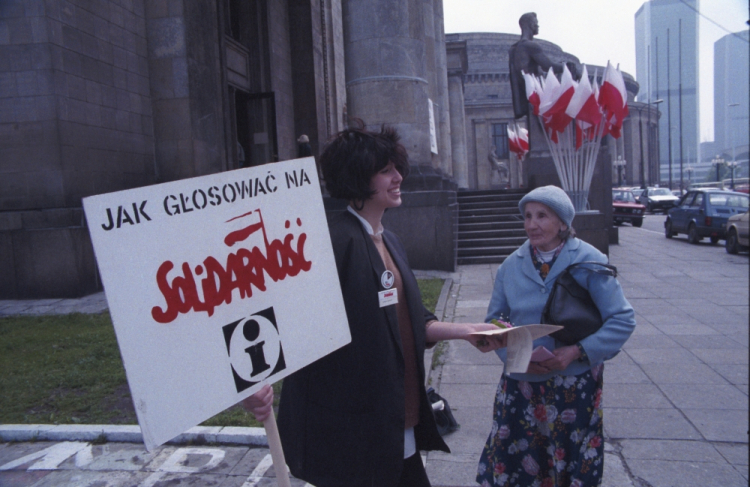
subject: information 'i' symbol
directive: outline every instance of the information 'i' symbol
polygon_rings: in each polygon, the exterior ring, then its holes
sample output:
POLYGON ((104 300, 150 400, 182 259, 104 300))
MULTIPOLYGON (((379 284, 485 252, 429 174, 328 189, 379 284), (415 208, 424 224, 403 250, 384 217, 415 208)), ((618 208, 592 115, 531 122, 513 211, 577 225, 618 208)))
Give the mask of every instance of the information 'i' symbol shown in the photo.
MULTIPOLYGON (((250 356, 252 367, 251 378, 269 369, 270 365, 267 363, 263 349, 265 341, 261 341, 249 347, 245 348, 245 352, 250 356)), ((260 336, 260 327, 257 321, 252 319, 246 321, 243 327, 243 335, 248 342, 253 342, 260 336)))

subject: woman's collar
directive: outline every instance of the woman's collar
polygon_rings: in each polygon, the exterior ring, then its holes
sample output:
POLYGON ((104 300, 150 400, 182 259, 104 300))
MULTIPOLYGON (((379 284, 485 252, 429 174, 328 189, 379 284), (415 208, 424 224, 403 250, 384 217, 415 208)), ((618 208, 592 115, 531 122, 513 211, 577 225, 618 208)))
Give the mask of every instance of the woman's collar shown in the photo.
POLYGON ((357 218, 360 222, 369 235, 374 236, 378 236, 382 234, 384 230, 382 223, 377 232, 374 232, 372 227, 370 223, 364 218, 349 204, 346 209, 357 218))

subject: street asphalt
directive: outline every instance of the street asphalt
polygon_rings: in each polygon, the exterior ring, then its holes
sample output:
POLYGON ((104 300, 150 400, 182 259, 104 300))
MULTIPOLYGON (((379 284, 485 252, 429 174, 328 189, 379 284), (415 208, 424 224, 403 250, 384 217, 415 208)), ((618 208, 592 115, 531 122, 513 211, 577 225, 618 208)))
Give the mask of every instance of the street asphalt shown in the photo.
MULTIPOLYGON (((683 235, 669 240, 663 236, 663 215, 648 215, 642 228, 620 226, 619 245, 610 246, 610 262, 618 267, 618 279, 636 312, 637 328, 621 353, 605 365, 604 409, 605 459, 603 487, 748 486, 748 254, 728 255, 721 245, 689 245, 683 235)), ((255 428, 197 428, 150 453, 145 450, 137 427, 110 426, 0 425, 0 486, 119 486, 214 485, 227 487, 275 485, 275 474, 262 430, 255 428)), ((481 354, 464 342, 449 342, 437 356, 428 381, 448 400, 461 429, 445 437, 453 453, 430 452, 423 457, 434 487, 473 487, 477 460, 491 427, 493 400, 503 365, 494 354, 481 354)), ((484 321, 497 265, 460 266, 455 273, 417 271, 419 277, 437 276, 447 279, 436 311, 446 321, 463 322, 484 321)), ((104 311, 107 303, 101 293, 77 300, 0 301, 0 315, 104 311)), ((293 478, 293 486, 308 485, 293 478)), ((425 362, 434 360, 430 351, 425 362)))

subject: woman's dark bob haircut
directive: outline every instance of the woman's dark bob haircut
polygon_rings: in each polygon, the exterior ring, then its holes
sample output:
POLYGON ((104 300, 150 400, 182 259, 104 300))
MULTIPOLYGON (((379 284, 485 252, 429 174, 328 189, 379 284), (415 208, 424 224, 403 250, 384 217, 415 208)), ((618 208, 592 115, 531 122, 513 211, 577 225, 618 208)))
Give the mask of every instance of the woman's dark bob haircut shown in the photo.
POLYGON ((372 197, 374 193, 370 188, 370 183, 373 176, 391 162, 402 176, 406 177, 409 172, 408 156, 405 147, 399 143, 400 137, 394 128, 382 126, 379 132, 365 130, 362 120, 357 120, 357 126, 346 129, 335 135, 327 145, 320 158, 320 165, 327 189, 332 197, 362 203, 372 197))

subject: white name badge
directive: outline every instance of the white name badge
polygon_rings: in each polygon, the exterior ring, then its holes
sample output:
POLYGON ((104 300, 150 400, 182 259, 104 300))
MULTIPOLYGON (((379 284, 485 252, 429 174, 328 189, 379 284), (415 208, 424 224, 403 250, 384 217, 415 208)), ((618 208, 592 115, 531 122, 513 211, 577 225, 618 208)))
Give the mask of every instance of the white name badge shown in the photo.
POLYGON ((396 288, 386 290, 378 292, 379 302, 381 308, 386 306, 393 305, 398 303, 398 296, 396 288))

